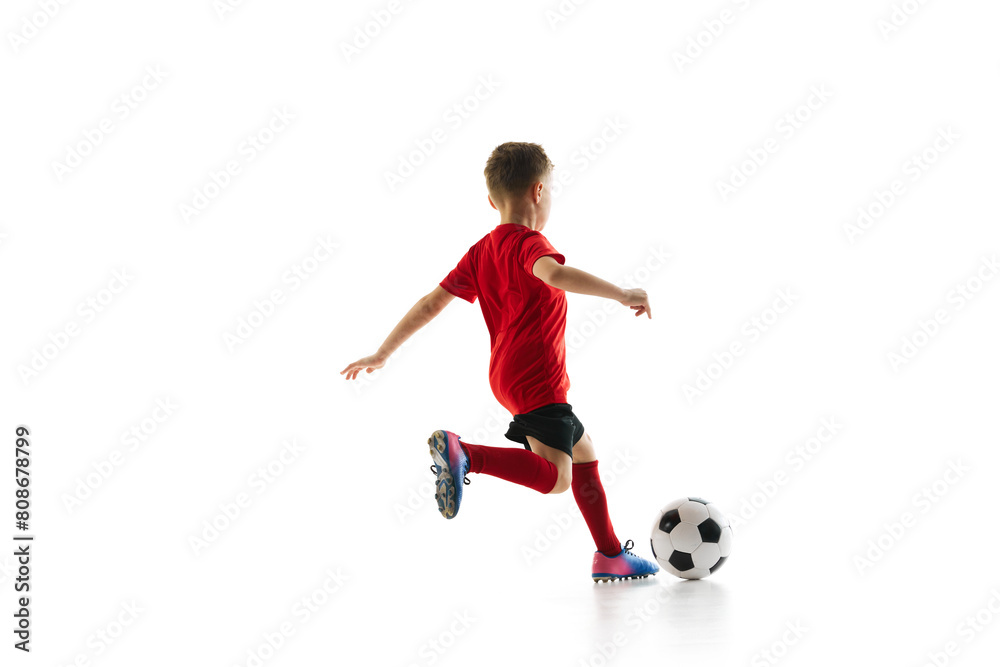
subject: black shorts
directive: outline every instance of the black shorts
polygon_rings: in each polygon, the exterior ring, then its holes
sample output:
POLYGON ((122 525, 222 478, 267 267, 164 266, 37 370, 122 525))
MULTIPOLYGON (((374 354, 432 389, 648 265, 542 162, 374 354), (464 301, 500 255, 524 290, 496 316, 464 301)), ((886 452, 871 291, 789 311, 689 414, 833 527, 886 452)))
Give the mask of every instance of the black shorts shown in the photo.
POLYGON ((584 426, 573 412, 570 403, 555 403, 538 408, 527 413, 515 415, 505 436, 509 440, 522 444, 526 449, 530 449, 526 436, 532 436, 544 444, 564 452, 572 458, 572 448, 584 434, 584 426))

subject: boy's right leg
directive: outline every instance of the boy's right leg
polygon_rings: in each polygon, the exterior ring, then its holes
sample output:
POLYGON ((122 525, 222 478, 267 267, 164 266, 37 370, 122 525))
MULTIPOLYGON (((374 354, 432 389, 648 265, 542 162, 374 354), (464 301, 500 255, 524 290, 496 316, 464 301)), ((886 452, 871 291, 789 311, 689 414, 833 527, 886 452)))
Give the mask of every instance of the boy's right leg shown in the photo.
POLYGON ((570 474, 571 459, 564 453, 541 444, 535 438, 528 436, 529 445, 533 451, 511 447, 493 447, 460 442, 462 448, 470 460, 469 472, 491 475, 535 490, 544 494, 562 492, 570 486, 567 480, 563 488, 557 488, 563 482, 564 476, 570 474), (550 452, 539 453, 535 449, 536 443, 542 448, 547 449, 566 460, 562 471, 550 457, 555 458, 550 452))
POLYGON ((532 454, 538 456, 556 467, 557 477, 555 484, 547 493, 563 493, 571 488, 572 478, 572 458, 563 451, 545 444, 533 436, 525 436, 532 454))
POLYGON ((428 440, 431 454, 435 462, 430 468, 437 476, 435 497, 439 510, 444 517, 450 519, 457 515, 462 501, 462 484, 468 482, 464 475, 469 472, 487 474, 528 487, 545 494, 563 492, 570 487, 571 459, 567 454, 546 446, 529 436, 529 446, 535 446, 542 453, 509 447, 491 447, 461 442, 459 436, 446 430, 439 430, 434 432, 428 440))

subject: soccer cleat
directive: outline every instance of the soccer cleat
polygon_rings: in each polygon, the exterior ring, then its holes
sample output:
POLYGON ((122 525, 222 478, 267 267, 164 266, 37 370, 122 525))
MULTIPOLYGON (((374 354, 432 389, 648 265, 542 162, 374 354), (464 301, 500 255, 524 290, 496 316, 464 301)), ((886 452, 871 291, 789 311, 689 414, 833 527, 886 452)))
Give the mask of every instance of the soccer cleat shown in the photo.
POLYGON ((440 430, 434 432, 428 440, 431 454, 435 462, 431 469, 437 476, 435 497, 440 513, 447 519, 452 519, 457 515, 462 499, 463 486, 470 483, 466 475, 470 465, 469 459, 459 443, 459 436, 448 431, 440 430), (461 479, 464 483, 457 483, 455 479, 461 479))
POLYGON ((595 583, 617 580, 639 578, 644 578, 659 571, 659 567, 655 563, 633 554, 630 550, 634 544, 632 540, 628 540, 622 547, 622 551, 616 556, 610 558, 598 550, 594 555, 592 571, 592 578, 595 583))

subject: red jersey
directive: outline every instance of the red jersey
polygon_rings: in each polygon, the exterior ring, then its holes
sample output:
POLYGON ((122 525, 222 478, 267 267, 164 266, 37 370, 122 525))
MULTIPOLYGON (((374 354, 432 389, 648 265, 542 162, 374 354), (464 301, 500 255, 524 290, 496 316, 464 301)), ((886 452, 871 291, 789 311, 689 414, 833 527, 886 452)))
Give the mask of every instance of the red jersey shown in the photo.
POLYGON ((569 384, 565 361, 566 300, 564 291, 551 287, 532 274, 533 264, 542 256, 551 256, 562 265, 565 261, 541 233, 518 224, 502 223, 470 248, 457 265, 440 284, 448 292, 472 303, 478 298, 491 337, 490 384, 496 399, 513 414, 522 414, 552 403, 566 403, 569 384))

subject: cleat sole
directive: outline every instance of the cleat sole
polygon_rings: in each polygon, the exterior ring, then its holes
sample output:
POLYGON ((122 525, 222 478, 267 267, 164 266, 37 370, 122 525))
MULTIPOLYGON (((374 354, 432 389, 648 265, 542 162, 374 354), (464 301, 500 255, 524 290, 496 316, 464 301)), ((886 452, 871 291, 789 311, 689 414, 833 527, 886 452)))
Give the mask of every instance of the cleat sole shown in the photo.
POLYGON ((647 578, 650 574, 641 574, 643 575, 621 576, 597 576, 593 577, 594 583, 612 582, 635 579, 640 579, 647 578))
MULTIPOLYGON (((457 515, 456 502, 456 484, 453 475, 449 472, 441 472, 438 477, 435 498, 437 502, 439 512, 447 519, 452 519, 457 515)), ((447 445, 447 436, 444 431, 437 430, 428 438, 429 452, 441 471, 449 469, 448 463, 444 456, 447 445)))

